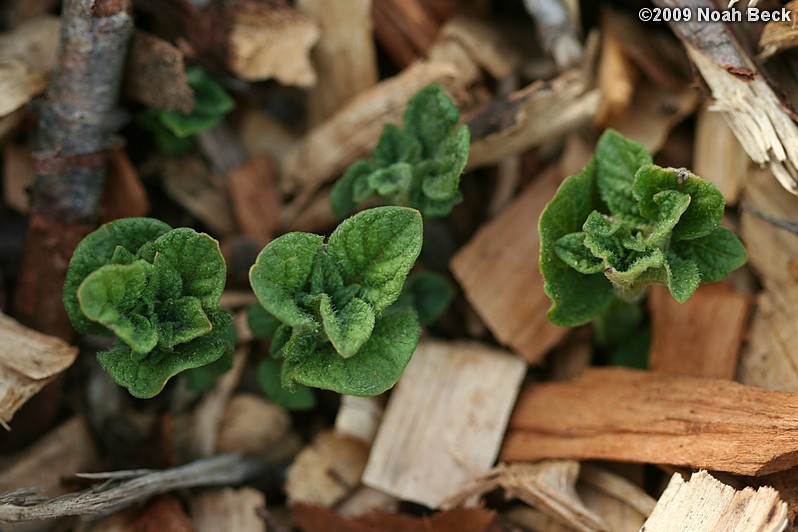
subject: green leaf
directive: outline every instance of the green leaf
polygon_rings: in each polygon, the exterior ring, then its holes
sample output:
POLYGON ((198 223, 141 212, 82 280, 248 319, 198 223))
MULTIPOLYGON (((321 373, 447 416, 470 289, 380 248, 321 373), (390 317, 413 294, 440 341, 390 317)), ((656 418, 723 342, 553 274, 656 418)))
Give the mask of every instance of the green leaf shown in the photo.
POLYGON ((659 206, 653 198, 659 193, 666 190, 672 190, 687 194, 691 202, 672 231, 672 240, 685 240, 697 238, 707 235, 721 223, 725 203, 722 195, 714 185, 682 169, 667 169, 652 165, 641 167, 636 176, 634 186, 634 194, 638 199, 639 213, 650 220, 656 220, 659 213, 659 206))
POLYGON ((311 409, 316 405, 315 397, 311 389, 302 385, 297 385, 293 392, 286 390, 281 384, 281 365, 274 361, 266 359, 259 362, 256 372, 257 379, 263 393, 267 397, 275 404, 289 410, 306 410, 311 409))
POLYGON ((338 356, 330 344, 320 344, 311 355, 288 367, 287 377, 295 382, 344 394, 359 396, 372 396, 380 394, 393 386, 399 378, 411 357, 419 340, 420 328, 415 311, 410 307, 387 310, 376 323, 373 333, 369 339, 354 356, 347 358, 338 356))
POLYGON ((624 137, 615 130, 608 129, 601 136, 596 147, 596 176, 599 193, 612 214, 629 220, 636 221, 640 219, 637 208, 637 201, 633 193, 633 184, 637 170, 642 166, 652 163, 652 159, 645 147, 624 137))
POLYGON ((231 335, 232 317, 229 312, 218 310, 208 313, 213 327, 211 332, 187 343, 181 344, 172 349, 156 347, 149 357, 142 359, 134 357, 130 347, 120 341, 106 351, 97 353, 98 361, 103 369, 110 374, 117 384, 127 388, 134 397, 150 398, 158 394, 171 377, 187 369, 200 367, 213 362, 225 354, 232 351, 234 343, 234 334, 231 335))
POLYGON ((458 191, 456 195, 449 199, 441 200, 437 200, 430 198, 424 194, 422 189, 420 188, 412 193, 410 203, 412 207, 418 209, 425 216, 429 218, 439 218, 448 216, 451 212, 454 206, 462 202, 463 200, 462 194, 458 191))
POLYGON ((200 299, 190 296, 179 298, 171 299, 162 303, 161 307, 157 313, 159 320, 159 344, 163 347, 169 347, 188 342, 211 331, 212 325, 203 308, 200 299))
MULTIPOLYGON (((422 223, 420 213, 413 209, 398 207, 381 207, 363 211, 341 223, 329 238, 327 250, 337 261, 341 268, 345 284, 360 284, 359 298, 372 305, 378 313, 395 301, 401 291, 404 281, 420 252, 422 241, 422 223)), ((264 305, 271 312, 280 318, 278 314, 264 305)))
POLYGON ((157 220, 148 218, 126 218, 107 223, 85 237, 77 246, 70 261, 65 278, 63 293, 63 301, 71 322, 77 331, 84 334, 107 335, 114 334, 108 328, 88 318, 83 314, 77 296, 78 288, 87 276, 110 262, 120 252, 116 249, 121 246, 131 255, 135 255, 144 244, 171 230, 170 226, 157 220))
POLYGON ((698 268, 695 262, 691 260, 685 260, 670 252, 666 255, 667 261, 667 286, 672 296, 680 303, 685 303, 696 290, 699 285, 699 281, 700 277, 698 268))
POLYGON ((727 275, 747 262, 747 254, 738 237, 731 231, 724 227, 717 227, 708 235, 695 239, 674 242, 672 250, 681 258, 693 262, 696 266, 702 283, 709 283, 719 281, 726 277, 727 275))
POLYGON ((262 250, 250 271, 250 280, 256 297, 265 310, 282 322, 295 327, 313 327, 315 322, 313 317, 299 307, 296 298, 308 289, 314 258, 323 245, 323 237, 306 233, 295 232, 286 234, 272 241, 262 250))
POLYGON ((136 353, 149 353, 159 341, 156 326, 147 316, 147 302, 151 306, 153 301, 146 301, 149 281, 154 266, 144 261, 140 260, 128 265, 115 265, 111 264, 102 267, 88 275, 81 284, 78 290, 78 298, 82 312, 89 319, 99 323, 110 329, 136 353))
POLYGON ((614 297, 612 285, 602 274, 584 275, 571 268, 556 254, 555 243, 563 236, 580 231, 589 214, 600 205, 596 187, 596 169, 595 162, 591 162, 582 172, 566 179, 542 213, 539 222, 541 249, 539 266, 544 280, 544 290, 554 303, 548 313, 549 320, 556 325, 565 326, 575 326, 589 322, 604 311, 611 303, 614 297))
POLYGON ((458 193, 460 177, 467 163, 470 143, 470 132, 467 126, 463 125, 455 130, 454 134, 448 136, 439 146, 435 158, 418 164, 418 170, 422 177, 422 186, 424 194, 432 200, 446 200, 452 198, 458 193))
POLYGON ((336 216, 341 217, 347 217, 355 211, 357 203, 354 199, 354 186, 356 182, 366 180, 373 171, 372 164, 365 160, 357 160, 349 166, 343 177, 336 182, 332 188, 331 193, 331 206, 336 216))
POLYGON ((654 202, 658 207, 659 211, 656 216, 657 223, 654 230, 649 236, 647 240, 652 246, 659 246, 667 244, 673 229, 678 223, 684 213, 688 208, 691 201, 691 196, 674 190, 665 190, 655 194, 653 197, 654 202))
POLYGON ((203 69, 199 67, 191 67, 186 72, 189 86, 194 91, 195 103, 194 108, 190 114, 186 114, 175 111, 167 111, 159 110, 160 119, 164 126, 179 138, 185 138, 210 129, 217 125, 223 116, 234 109, 235 103, 221 85, 217 82, 203 69))
POLYGON ((439 85, 429 85, 418 92, 409 100, 404 115, 404 129, 419 141, 422 149, 422 158, 429 158, 435 154, 439 145, 446 139, 452 129, 458 122, 460 115, 459 111, 439 85))
POLYGON ((259 302, 255 301, 248 307, 247 314, 247 318, 248 326, 255 338, 267 340, 272 338, 281 324, 279 320, 265 310, 259 302))
POLYGON ((408 163, 396 163, 384 168, 380 168, 368 175, 368 185, 370 190, 374 190, 380 196, 384 197, 402 193, 409 188, 413 178, 413 167, 408 163))
POLYGON ((355 355, 362 346, 371 336, 375 323, 375 313, 371 306, 363 300, 356 298, 352 299, 346 306, 338 311, 333 307, 332 300, 327 294, 322 294, 320 310, 324 330, 338 354, 345 358, 355 355))
POLYGON ((454 289, 449 281, 441 275, 433 272, 423 271, 411 275, 406 282, 401 294, 394 306, 409 305, 415 309, 421 326, 426 326, 435 322, 449 306, 454 295, 454 289))
POLYGON ((399 162, 416 162, 421 159, 422 146, 419 141, 411 135, 407 134, 394 124, 386 124, 379 141, 372 154, 372 161, 376 167, 387 167, 399 162))
POLYGON ((603 272, 604 268, 604 264, 602 260, 594 255, 584 244, 585 237, 587 236, 583 231, 566 235, 557 240, 554 245, 554 250, 558 257, 569 266, 580 273, 587 275, 603 272))
POLYGON ((283 357, 283 350, 288 342, 292 338, 293 330, 289 325, 282 324, 274 332, 269 349, 269 354, 272 358, 279 359, 283 357))

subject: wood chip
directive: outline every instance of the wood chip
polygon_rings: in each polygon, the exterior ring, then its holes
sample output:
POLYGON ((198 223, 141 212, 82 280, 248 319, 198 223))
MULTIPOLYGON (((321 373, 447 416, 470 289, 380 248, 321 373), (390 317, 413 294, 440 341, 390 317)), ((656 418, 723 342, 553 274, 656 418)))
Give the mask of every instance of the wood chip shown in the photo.
POLYGON ((0 62, 0 116, 5 116, 20 108, 31 100, 35 96, 43 92, 47 84, 46 76, 41 72, 33 69, 23 61, 18 59, 10 59, 0 62))
POLYGON ((260 109, 250 107, 241 111, 237 125, 236 136, 242 144, 246 152, 253 156, 262 155, 268 156, 275 163, 277 167, 281 167, 283 158, 297 140, 297 135, 276 118, 260 109))
POLYGON ((474 480, 475 484, 448 501, 454 504, 460 503, 468 498, 490 492, 498 487, 503 490, 508 498, 516 498, 540 510, 553 519, 575 530, 586 532, 608 530, 602 519, 587 508, 576 493, 575 487, 581 465, 577 462, 568 460, 549 460, 534 464, 501 464, 485 475, 478 477, 474 480))
MULTIPOLYGON (((790 49, 798 46, 798 29, 792 21, 773 21, 766 24, 760 35, 758 45, 760 59, 766 59, 782 51, 790 49)), ((794 0, 785 4, 784 8, 792 11, 794 17, 795 11, 798 7, 798 3, 794 0)))
POLYGON ((345 395, 341 397, 341 402, 335 422, 335 429, 340 434, 359 439, 369 444, 373 441, 379 426, 384 409, 383 402, 379 397, 358 397, 345 395))
POLYGON ((227 236, 236 233, 237 229, 234 214, 222 180, 213 174, 203 161, 195 157, 171 158, 164 162, 162 173, 164 189, 167 194, 189 212, 197 218, 218 236, 227 236))
POLYGON ((393 391, 370 455, 363 482, 397 497, 437 508, 447 499, 461 490, 463 483, 475 475, 488 470, 495 460, 508 417, 527 366, 523 361, 502 351, 474 342, 444 342, 428 340, 420 344, 405 372, 393 391))
POLYGON ((38 392, 58 375, 72 365, 78 355, 78 349, 59 338, 43 334, 22 325, 10 317, 0 313, 0 353, 0 425, 7 428, 15 413, 24 403, 38 392))
POLYGON ((710 110, 708 106, 703 106, 697 114, 692 168, 696 175, 708 180, 717 186, 723 195, 727 205, 736 205, 742 189, 746 182, 751 164, 751 160, 742 147, 721 113, 710 110))
POLYGON ((373 15, 376 38, 393 60, 401 67, 406 67, 416 59, 424 55, 434 40, 439 28, 438 23, 432 15, 425 9, 424 2, 420 0, 373 0, 373 15))
POLYGON ((607 470, 590 464, 583 464, 580 473, 580 481, 612 497, 637 511, 644 518, 650 515, 657 502, 640 487, 623 477, 607 470))
POLYGON ((263 246, 270 241, 277 235, 279 229, 282 200, 278 180, 271 161, 263 155, 251 158, 248 162, 229 171, 226 180, 230 199, 237 222, 243 234, 250 237, 263 246))
POLYGON ((341 0, 334 2, 319 0, 298 0, 297 7, 303 12, 316 20, 321 30, 321 35, 311 54, 316 71, 318 81, 308 94, 308 120, 311 125, 317 124, 333 114, 343 105, 360 92, 376 83, 378 79, 375 45, 372 32, 372 0, 341 0))
POLYGON ((104 194, 99 217, 101 223, 125 217, 143 217, 149 213, 150 206, 146 190, 138 173, 123 149, 114 149, 110 156, 110 165, 106 177, 104 194))
POLYGON ((752 530, 778 532, 787 528, 787 504, 780 500, 778 492, 771 488, 765 487, 755 490, 751 488, 737 490, 718 481, 705 471, 700 471, 691 475, 689 480, 685 481, 679 473, 674 474, 652 514, 641 529, 647 532, 669 532, 675 530, 752 530))
POLYGON ((532 461, 549 458, 594 459, 679 465, 747 475, 761 475, 790 468, 798 464, 798 447, 795 436, 798 424, 793 413, 798 406, 795 395, 749 387, 731 381, 670 375, 619 368, 590 369, 573 381, 537 383, 526 386, 519 397, 500 456, 502 460, 532 461))
POLYGON ((452 89, 456 87, 458 76, 456 69, 449 64, 418 62, 407 68, 397 75, 381 82, 362 92, 334 115, 311 130, 285 154, 281 171, 283 188, 288 192, 299 192, 303 195, 308 195, 329 180, 337 176, 353 161, 368 154, 378 141, 385 123, 401 123, 401 118, 408 100, 420 89, 432 83, 439 83, 452 95, 452 89))
POLYGON ((310 18, 291 6, 280 2, 268 3, 248 1, 238 3, 230 13, 232 26, 228 38, 229 45, 227 61, 228 67, 237 75, 246 81, 259 81, 273 78, 282 84, 308 87, 316 84, 316 75, 310 60, 310 50, 319 39, 320 31, 316 23, 310 18))
POLYGON ((624 116, 632 100, 639 72, 629 58, 626 56, 618 34, 613 27, 611 18, 605 14, 601 20, 602 42, 598 71, 598 84, 602 91, 603 98, 595 119, 596 124, 607 124, 611 119, 624 116))
POLYGON ((287 473, 285 489, 289 504, 293 505, 298 503, 311 504, 324 507, 330 507, 345 498, 359 483, 368 458, 368 446, 360 440, 340 435, 333 431, 326 431, 318 434, 314 441, 299 453, 287 473))
POLYGON ((138 508, 130 508, 101 520, 90 529, 97 532, 134 532, 154 530, 161 532, 194 532, 195 528, 176 496, 169 494, 165 494, 154 498, 143 506, 138 508))
POLYGON ((537 266, 539 251, 538 219, 547 202, 553 197, 560 182, 560 172, 556 169, 549 169, 528 186, 514 202, 480 230, 455 256, 451 263, 451 269, 468 300, 499 341, 521 355, 531 364, 538 363, 549 349, 558 343, 569 330, 551 324, 545 316, 551 302, 543 291, 543 281, 537 266))
POLYGON ((233 453, 252 454, 264 451, 281 441, 288 432, 291 425, 291 419, 285 410, 271 403, 259 395, 244 393, 239 393, 230 400, 225 409, 221 422, 218 439, 218 451, 225 453, 233 453))
POLYGON ((258 511, 266 507, 266 501, 262 492, 250 487, 244 487, 239 489, 228 488, 204 491, 191 499, 190 506, 191 519, 195 528, 196 532, 217 532, 221 531, 240 532, 266 532, 266 522, 258 515, 258 511))
POLYGON ((123 83, 123 90, 131 97, 146 106, 189 114, 194 108, 194 92, 188 85, 188 80, 185 73, 185 64, 183 52, 165 40, 137 29, 131 40, 123 83))
POLYGON ((597 111, 601 100, 601 92, 589 86, 582 72, 570 71, 549 82, 538 81, 510 95, 505 99, 497 100, 468 119, 472 141, 467 169, 498 163, 508 155, 518 154, 535 146, 563 135, 590 121, 597 111))
POLYGON ((652 318, 652 342, 649 360, 649 369, 671 374, 724 379, 733 379, 736 373, 740 347, 747 332, 748 317, 753 298, 748 294, 736 292, 726 283, 702 285, 684 305, 677 302, 663 285, 652 286, 649 294, 649 306, 652 318))

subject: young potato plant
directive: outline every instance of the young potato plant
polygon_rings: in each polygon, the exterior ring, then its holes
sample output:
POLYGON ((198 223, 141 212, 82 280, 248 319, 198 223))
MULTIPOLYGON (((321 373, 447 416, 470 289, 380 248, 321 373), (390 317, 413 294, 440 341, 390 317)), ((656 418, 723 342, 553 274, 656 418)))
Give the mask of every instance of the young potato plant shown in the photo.
POLYGON ((232 352, 235 340, 231 314, 218 307, 226 277, 226 268, 217 240, 188 228, 173 229, 161 221, 148 218, 126 218, 107 223, 84 238, 76 248, 67 271, 63 294, 64 305, 74 326, 81 333, 116 337, 118 341, 111 348, 97 354, 98 361, 117 383, 127 388, 135 397, 148 398, 158 395, 169 378, 182 371, 211 364, 232 352))
MULTIPOLYGON (((406 278, 420 251, 422 243, 422 220, 419 211, 403 207, 380 207, 363 211, 343 221, 326 242, 322 236, 300 232, 288 233, 274 240, 262 250, 250 272, 250 280, 257 299, 265 312, 256 311, 249 321, 258 336, 272 336, 270 355, 281 362, 279 383, 289 393, 299 393, 300 385, 322 388, 350 395, 367 396, 377 395, 393 386, 410 360, 419 339, 420 327, 418 314, 410 300, 398 301, 406 278)), ((261 384, 269 396, 277 394, 275 364, 269 361, 258 370, 261 384)), ((307 404, 307 396, 288 395, 281 400, 307 404)))
POLYGON ((422 89, 409 100, 404 115, 404 129, 392 124, 386 124, 381 137, 369 160, 359 160, 352 164, 332 189, 331 200, 333 210, 340 218, 352 214, 358 204, 377 196, 385 203, 416 208, 426 217, 443 217, 449 214, 453 206, 462 201, 459 186, 460 175, 467 164, 470 136, 467 125, 456 126, 461 114, 439 85, 431 85, 422 89))
MULTIPOLYGON (((662 168, 653 164, 651 156, 644 147, 625 138, 615 131, 607 130, 600 138, 593 159, 580 173, 565 180, 540 217, 539 228, 541 244, 540 265, 545 291, 554 303, 548 313, 549 320, 560 326, 577 326, 607 315, 609 308, 623 309, 623 302, 635 303, 643 297, 648 286, 654 283, 666 285, 675 299, 683 304, 701 284, 719 281, 746 262, 747 255, 738 237, 730 230, 719 226, 724 212, 724 199, 715 186, 684 169, 662 168)), ((621 311, 630 316, 638 312, 627 308, 621 311)))

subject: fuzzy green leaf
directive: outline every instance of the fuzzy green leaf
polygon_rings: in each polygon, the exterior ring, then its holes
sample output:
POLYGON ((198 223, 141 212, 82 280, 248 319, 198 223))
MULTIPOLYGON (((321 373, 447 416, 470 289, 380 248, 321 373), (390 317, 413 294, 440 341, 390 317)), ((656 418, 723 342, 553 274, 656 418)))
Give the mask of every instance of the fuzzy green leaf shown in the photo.
POLYGON ((308 288, 315 255, 323 246, 323 237, 306 233, 295 232, 286 234, 272 241, 262 250, 250 271, 250 279, 255 295, 263 308, 282 322, 295 327, 312 327, 315 319, 300 307, 295 299, 308 288))
POLYGON ((720 281, 733 271, 747 262, 747 254, 738 237, 729 229, 722 227, 717 227, 708 235, 696 239, 678 241, 674 243, 673 250, 679 257, 691 261, 696 265, 702 283, 708 283, 720 281))
POLYGON ((659 211, 656 216, 657 223, 654 230, 649 236, 647 240, 650 245, 657 246, 667 244, 673 229, 678 223, 690 204, 691 200, 691 196, 675 190, 665 190, 655 194, 652 199, 657 206, 659 211))
POLYGON ((136 353, 148 353, 158 344, 158 334, 156 326, 147 316, 147 306, 152 306, 153 302, 148 286, 153 266, 142 259, 128 265, 118 265, 110 264, 102 267, 88 275, 81 284, 78 290, 78 299, 84 315, 89 319, 99 323, 110 329, 136 353))
POLYGON ((334 309, 331 298, 327 294, 323 294, 321 299, 320 312, 324 330, 338 354, 345 358, 355 355, 362 346, 370 337, 375 325, 375 316, 373 308, 363 300, 356 298, 352 299, 346 306, 339 310, 334 309))
MULTIPOLYGON (((329 238, 327 250, 336 260, 341 268, 345 284, 360 284, 359 298, 372 305, 378 313, 395 301, 401 291, 404 281, 420 252, 422 241, 422 221, 418 211, 400 206, 365 210, 342 222, 329 238)), ((282 319, 278 314, 264 305, 271 312, 282 319)))
POLYGON ((334 213, 340 217, 346 217, 353 213, 356 209, 357 203, 354 199, 354 187, 356 182, 368 180, 368 177, 374 170, 371 163, 365 160, 358 160, 349 166, 343 177, 336 182, 332 188, 331 193, 331 205, 334 213))
POLYGON ((407 132, 418 140, 421 146, 423 158, 429 158, 437 152, 438 147, 447 137, 452 129, 458 122, 460 115, 459 110, 446 95, 442 88, 438 85, 429 85, 418 92, 409 100, 404 115, 404 127, 407 132))
POLYGON ((416 138, 402 131, 399 127, 394 124, 386 124, 379 141, 372 154, 372 160, 375 166, 380 167, 387 167, 400 162, 415 162, 421 159, 422 146, 416 138))
POLYGON ((577 232, 566 235, 557 240, 554 245, 554 249, 557 256, 569 266, 580 273, 587 275, 599 273, 604 270, 604 264, 602 260, 594 255, 584 244, 586 233, 582 232, 577 232))
POLYGON ((267 359, 259 362, 256 372, 257 379, 261 389, 266 396, 275 404, 289 410, 305 410, 312 409, 316 403, 315 397, 311 389, 302 385, 297 385, 295 391, 287 391, 281 384, 281 365, 277 362, 267 359))
POLYGON ((164 347, 169 347, 188 342, 211 331, 212 325, 203 308, 199 299, 191 296, 172 299, 163 302, 157 314, 159 319, 159 344, 164 347))
POLYGON ((554 197, 545 208, 539 220, 539 230, 541 243, 540 268, 544 281, 544 291, 554 302, 547 316, 554 324, 564 326, 574 326, 589 322, 604 311, 613 300, 613 290, 611 285, 601 273, 586 275, 581 274, 566 264, 556 253, 555 243, 565 235, 580 231, 589 214, 600 205, 596 184, 596 169, 595 162, 591 162, 582 172, 566 179, 561 185, 554 197))
POLYGON ((699 286, 700 278, 698 267, 694 261, 682 259, 675 254, 669 252, 666 257, 667 261, 667 286, 672 296, 680 303, 686 302, 699 286))
POLYGON ((377 194, 384 197, 402 193, 409 188, 413 178, 413 166, 408 163, 396 163, 386 167, 377 169, 368 176, 368 185, 370 189, 376 191, 377 194))
POLYGON ((187 369, 200 367, 215 361, 225 354, 232 351, 234 343, 234 333, 232 333, 232 317, 229 312, 219 310, 208 312, 213 327, 211 332, 187 343, 181 344, 172 349, 156 347, 148 358, 140 359, 134 356, 129 346, 119 342, 106 351, 96 354, 102 368, 110 374, 117 384, 127 388, 134 397, 149 398, 158 394, 171 377, 187 369))
POLYGON ((419 164, 418 169, 421 175, 423 192, 429 198, 435 200, 446 200, 452 198, 458 193, 460 177, 467 163, 470 143, 470 131, 467 126, 461 125, 441 143, 437 150, 435 158, 419 164))
POLYGON ((159 111, 161 123, 179 138, 185 138, 207 130, 217 125, 223 116, 234 109, 235 103, 221 85, 217 82, 203 69, 199 67, 192 67, 186 71, 189 87, 194 91, 195 105, 191 113, 187 114, 176 111, 159 111))
POLYGON ((134 256, 144 244, 171 230, 170 226, 157 220, 148 218, 126 218, 107 223, 85 237, 77 246, 70 261, 64 284, 63 295, 64 304, 72 324, 78 332, 86 334, 109 335, 114 334, 108 328, 90 319, 83 314, 77 296, 78 288, 89 274, 110 263, 114 257, 121 257, 126 254, 117 251, 119 247, 124 248, 128 257, 134 256))
POLYGON ((671 237, 675 240, 684 240, 697 238, 707 235, 719 225, 723 215, 725 202, 722 195, 714 185, 684 170, 667 169, 652 165, 641 167, 636 176, 634 186, 634 194, 637 199, 641 215, 651 220, 658 220, 659 206, 654 198, 659 192, 672 190, 687 194, 690 198, 690 203, 673 229, 671 237))
POLYGON ((272 338, 278 328, 282 324, 279 320, 265 310, 259 302, 255 301, 248 307, 247 314, 247 320, 248 326, 255 338, 267 340, 272 338))
POLYGON ((344 394, 360 396, 372 396, 380 394, 394 385, 407 365, 418 343, 420 328, 415 311, 411 307, 387 310, 376 323, 372 335, 356 354, 349 358, 344 358, 336 354, 331 345, 322 344, 309 356, 284 369, 284 375, 295 382, 344 394))
POLYGON ((653 163, 651 156, 643 146, 624 137, 616 131, 609 129, 603 133, 596 146, 596 175, 598 190, 603 200, 608 206, 611 213, 617 216, 635 221, 640 219, 637 209, 637 201, 633 194, 633 184, 636 172, 642 166, 653 163))

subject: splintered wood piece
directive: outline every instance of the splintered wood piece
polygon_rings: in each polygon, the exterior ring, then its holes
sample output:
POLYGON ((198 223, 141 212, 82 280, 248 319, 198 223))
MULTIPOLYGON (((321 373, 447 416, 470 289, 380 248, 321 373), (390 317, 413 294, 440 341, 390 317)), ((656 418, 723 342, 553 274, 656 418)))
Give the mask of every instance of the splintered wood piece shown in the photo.
MULTIPOLYGON (((798 46, 798 28, 790 21, 773 21, 766 24, 759 38, 758 47, 760 51, 759 56, 762 59, 766 59, 782 51, 798 46)), ((798 3, 794 0, 785 4, 784 8, 794 12, 798 7, 798 3)))
POLYGON ((72 365, 78 354, 78 348, 70 345, 62 339, 44 334, 24 326, 0 312, 0 343, 3 347, 0 351, 0 426, 7 428, 16 411, 27 401, 58 375, 72 365))
POLYGON ((401 118, 408 100, 421 88, 434 83, 440 84, 458 101, 457 94, 452 94, 458 83, 458 72, 451 64, 418 62, 405 69, 399 74, 363 91, 329 119, 312 129, 290 149, 283 159, 281 175, 283 188, 289 192, 299 192, 303 195, 308 195, 325 183, 339 174, 351 163, 359 157, 366 156, 379 140, 385 123, 401 123, 401 118))
POLYGON ((30 147, 10 142, 3 146, 3 196, 5 205, 21 213, 27 213, 30 201, 29 194, 30 187, 32 187, 36 178, 36 174, 31 153, 30 147))
POLYGON ((514 202, 480 230, 454 257, 450 266, 455 277, 463 289, 465 296, 499 341, 521 355, 531 364, 539 362, 548 350, 559 342, 569 329, 552 325, 545 316, 551 302, 543 292, 543 281, 537 265, 539 249, 538 219, 547 202, 553 197, 560 182, 560 171, 551 168, 528 186, 514 202))
POLYGON ((240 532, 266 532, 266 525, 264 521, 258 514, 258 510, 266 508, 266 501, 263 493, 251 487, 244 487, 239 489, 225 488, 217 490, 210 490, 204 491, 191 499, 190 506, 191 520, 197 532, 217 532, 221 531, 240 532))
POLYGON ((626 113, 607 122, 607 127, 612 127, 629 138, 644 145, 649 152, 656 153, 663 147, 671 130, 694 111, 699 103, 700 95, 695 89, 686 86, 678 90, 667 90, 646 80, 639 83, 632 101, 626 113))
POLYGON ((415 59, 425 54, 439 30, 438 23, 432 15, 426 10, 423 2, 419 0, 374 0, 372 9, 374 21, 376 38, 395 62, 402 67, 406 67, 415 59))
POLYGON ((623 477, 609 471, 593 465, 583 464, 581 468, 580 482, 622 502, 627 506, 634 509, 644 518, 650 515, 657 502, 640 487, 623 477))
POLYGON ((341 397, 341 403, 335 421, 335 428, 338 433, 359 439, 369 444, 374 440, 384 410, 383 401, 377 397, 360 397, 345 395, 341 397))
POLYGON ((371 16, 372 0, 341 0, 334 2, 319 0, 299 0, 297 6, 300 10, 315 19, 321 28, 321 36, 311 54, 316 71, 318 81, 308 94, 308 119, 311 126, 319 123, 336 112, 344 104, 364 89, 376 83, 378 78, 375 46, 372 33, 372 20, 371 16))
POLYGON ((556 521, 569 527, 584 532, 609 530, 600 517, 587 508, 578 496, 575 487, 581 466, 578 462, 567 460, 549 460, 534 464, 519 463, 499 465, 488 473, 473 480, 474 484, 447 502, 455 505, 473 497, 492 491, 498 487, 504 490, 507 498, 516 498, 538 509, 556 521))
POLYGON ((596 368, 587 371, 572 381, 527 384, 519 397, 500 456, 502 460, 534 461, 549 458, 592 459, 667 464, 707 469, 745 475, 763 475, 798 465, 798 422, 794 415, 798 402, 796 395, 748 387, 732 381, 672 375, 621 368, 596 368))
POLYGON ((723 195, 727 205, 736 205, 742 189, 747 180, 751 161, 737 139, 721 113, 710 110, 708 106, 702 106, 697 115, 692 168, 696 175, 708 180, 717 186, 723 195))
POLYGON ((146 191, 138 173, 122 148, 112 150, 110 157, 110 163, 105 182, 105 188, 99 218, 101 223, 125 217, 142 217, 148 214, 150 206, 146 191))
POLYGON ((259 395, 242 393, 234 396, 226 406, 219 431, 217 448, 219 452, 228 453, 252 454, 264 451, 278 443, 286 436, 290 429, 291 421, 287 411, 271 403, 259 395))
MULTIPOLYGON (((768 165, 774 176, 784 188, 794 194, 798 194, 798 126, 774 90, 760 73, 739 42, 733 36, 730 29, 723 24, 705 24, 694 20, 686 23, 670 23, 671 28, 684 43, 690 58, 708 85, 714 99, 713 108, 723 112, 729 125, 752 160, 760 165, 768 165)), ((708 0, 654 0, 656 5, 669 8, 714 9, 714 4, 708 0)))
POLYGON ((377 512, 397 513, 400 501, 396 498, 381 491, 362 484, 345 500, 340 503, 336 506, 336 510, 341 516, 350 517, 364 515, 377 512))
POLYGON ((216 234, 220 236, 226 236, 236 233, 236 224, 234 214, 227 195, 219 177, 213 175, 205 163, 197 157, 183 157, 179 158, 171 158, 164 163, 162 178, 165 192, 173 199, 201 221, 216 234))
POLYGON ((613 497, 605 492, 597 489, 592 486, 581 483, 577 485, 577 493, 587 508, 597 515, 601 516, 602 520, 606 524, 607 530, 614 532, 638 532, 645 521, 647 514, 643 515, 631 508, 623 501, 613 497))
POLYGON ((707 471, 700 471, 691 475, 689 480, 685 481, 679 473, 674 474, 652 513, 641 529, 647 532, 669 532, 675 530, 729 530, 740 531, 753 530, 772 532, 778 532, 787 528, 787 504, 780 499, 777 491, 769 487, 763 487, 756 490, 749 487, 739 491, 713 478, 707 471))
POLYGON ((469 119, 468 123, 471 128, 471 146, 469 156, 468 169, 497 163, 509 155, 518 154, 544 142, 565 134, 592 119, 598 109, 602 97, 600 90, 589 87, 582 72, 570 71, 549 82, 538 81, 499 100, 495 101, 469 119))
POLYGON ((639 72, 631 61, 625 54, 617 32, 613 28, 611 18, 605 14, 602 18, 602 43, 598 71, 598 84, 604 96, 595 118, 596 124, 606 124, 612 119, 625 115, 632 100, 639 72))
POLYGON ((123 86, 124 91, 133 99, 150 107, 190 114, 194 107, 194 92, 188 85, 188 80, 185 73, 185 64, 183 52, 165 40, 137 29, 131 40, 123 86))
POLYGON ((242 233, 253 238, 260 244, 264 245, 276 236, 279 228, 282 201, 278 180, 271 161, 265 156, 254 156, 243 165, 235 167, 227 173, 227 183, 228 191, 233 210, 242 233))
POLYGON ((236 128, 236 137, 241 143, 245 151, 253 156, 260 155, 268 156, 278 167, 282 167, 282 160, 285 154, 297 140, 297 134, 287 127, 278 119, 262 110, 250 106, 241 111, 236 128))
POLYGON ((227 62, 229 69, 246 81, 259 81, 273 78, 285 85, 293 85, 301 87, 310 87, 316 83, 316 75, 310 60, 310 50, 318 40, 320 35, 319 27, 312 19, 288 4, 279 2, 269 3, 247 1, 239 3, 229 13, 231 19, 231 27, 228 39, 229 44, 227 62))
POLYGON ((405 514, 380 511, 354 518, 346 518, 329 509, 301 504, 294 509, 293 515, 299 529, 305 532, 443 532, 447 531, 466 532, 488 532, 495 529, 492 525, 496 512, 483 508, 458 508, 434 513, 430 516, 417 517, 405 514))
POLYGON ((421 343, 392 394, 370 454, 363 483, 398 497, 436 508, 460 490, 463 483, 474 476, 488 470, 495 460, 504 430, 527 366, 522 360, 507 353, 475 342, 444 342, 428 340, 421 343))
POLYGON ((22 60, 14 58, 0 62, 0 116, 4 116, 9 114, 26 104, 35 96, 43 91, 47 85, 47 79, 44 73, 34 69, 22 60))
POLYGON ((343 499, 359 485, 368 457, 368 446, 362 441, 338 434, 333 431, 326 431, 321 433, 306 447, 300 452, 288 470, 285 489, 289 504, 293 505, 298 503, 311 504, 324 507, 330 507, 343 499))
POLYGON ((685 304, 679 304, 664 285, 651 286, 649 301, 652 319, 652 343, 648 366, 652 370, 671 374, 724 379, 733 379, 736 372, 741 343, 746 333, 752 298, 749 294, 735 292, 728 284, 717 283, 701 286, 685 304))

